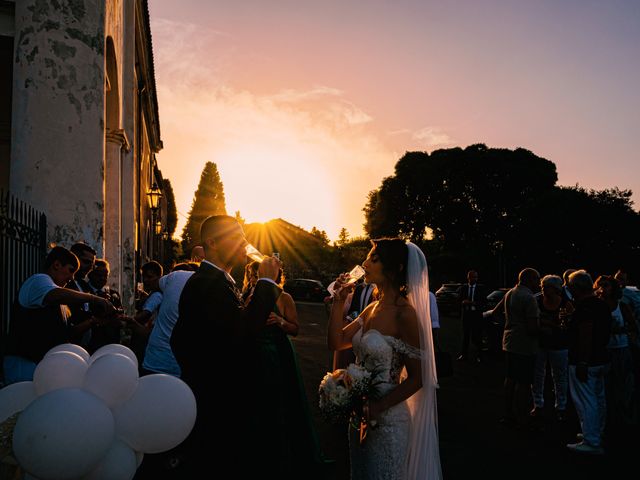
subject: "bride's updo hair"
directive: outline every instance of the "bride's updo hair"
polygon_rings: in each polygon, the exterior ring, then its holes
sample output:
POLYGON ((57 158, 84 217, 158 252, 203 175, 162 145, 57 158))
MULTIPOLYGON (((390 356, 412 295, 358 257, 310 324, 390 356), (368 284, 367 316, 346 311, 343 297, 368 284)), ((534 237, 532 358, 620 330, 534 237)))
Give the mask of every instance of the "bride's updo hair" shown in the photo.
POLYGON ((388 278, 392 285, 400 294, 404 298, 408 296, 407 281, 407 271, 408 249, 406 242, 398 238, 383 238, 370 241, 374 248, 374 253, 378 258, 382 264, 382 270, 384 275, 388 278))

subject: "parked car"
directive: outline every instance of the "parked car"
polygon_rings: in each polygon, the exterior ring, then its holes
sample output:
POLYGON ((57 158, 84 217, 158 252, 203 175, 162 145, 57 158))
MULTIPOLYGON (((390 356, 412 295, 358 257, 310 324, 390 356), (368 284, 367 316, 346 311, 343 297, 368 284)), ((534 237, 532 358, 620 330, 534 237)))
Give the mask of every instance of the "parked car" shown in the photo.
MULTIPOLYGON (((487 318, 486 329, 487 338, 486 338, 489 354, 498 359, 502 354, 502 341, 505 318, 502 312, 497 312, 496 314, 487 318)), ((493 310, 504 297, 509 290, 508 288, 500 288, 491 292, 487 297, 487 310, 493 310)))
POLYGON ((444 314, 457 312, 460 307, 458 289, 464 284, 458 283, 444 283, 435 293, 439 310, 444 314))
POLYGON ((284 287, 284 291, 290 294, 294 300, 305 300, 322 302, 325 297, 329 295, 327 290, 320 281, 312 279, 305 279, 298 278, 294 279, 286 280, 284 287))
POLYGON ((509 290, 508 288, 500 288, 491 292, 487 297, 487 309, 493 309, 502 299, 509 290))

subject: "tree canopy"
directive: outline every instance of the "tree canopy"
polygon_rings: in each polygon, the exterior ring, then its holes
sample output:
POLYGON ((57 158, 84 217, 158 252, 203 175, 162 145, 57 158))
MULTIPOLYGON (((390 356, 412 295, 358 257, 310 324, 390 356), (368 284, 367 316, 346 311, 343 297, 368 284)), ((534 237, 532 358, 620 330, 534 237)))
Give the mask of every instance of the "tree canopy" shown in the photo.
POLYGON ((633 210, 630 191, 611 189, 598 191, 556 186, 557 176, 555 164, 522 148, 514 150, 491 148, 478 144, 467 147, 436 150, 430 154, 425 152, 408 152, 396 163, 394 175, 384 179, 380 187, 370 193, 364 210, 366 219, 365 228, 370 237, 400 236, 421 244, 429 250, 433 270, 452 278, 463 278, 464 270, 471 267, 491 272, 485 279, 497 283, 510 283, 519 269, 526 266, 538 267, 542 273, 558 272, 567 267, 588 267, 600 271, 638 264, 640 231, 639 214, 633 210))
POLYGON ((192 248, 200 243, 200 227, 202 223, 208 216, 226 214, 226 210, 224 188, 216 164, 212 162, 207 162, 203 169, 197 189, 195 193, 191 208, 189 212, 187 222, 183 230, 182 239, 183 252, 190 252, 192 248))

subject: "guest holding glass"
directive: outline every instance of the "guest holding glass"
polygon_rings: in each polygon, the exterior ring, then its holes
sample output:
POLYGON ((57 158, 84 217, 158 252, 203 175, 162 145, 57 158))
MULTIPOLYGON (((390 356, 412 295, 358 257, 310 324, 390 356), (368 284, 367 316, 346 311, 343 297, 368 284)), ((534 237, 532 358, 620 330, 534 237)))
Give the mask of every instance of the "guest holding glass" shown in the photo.
POLYGON ((628 306, 621 302, 622 290, 619 283, 612 276, 602 275, 596 281, 594 287, 597 296, 606 303, 610 310, 612 322, 609 339, 607 346, 610 358, 610 366, 605 375, 605 389, 607 401, 607 424, 614 429, 633 423, 637 420, 637 413, 634 400, 634 382, 633 365, 629 341, 629 336, 635 337, 636 331, 632 312, 628 306))
POLYGON ((542 294, 537 299, 540 315, 539 348, 536 358, 533 389, 534 408, 531 413, 535 418, 539 415, 544 407, 544 389, 546 373, 548 363, 553 378, 555 402, 555 413, 558 421, 564 421, 566 416, 568 385, 568 339, 566 329, 560 314, 563 309, 567 310, 572 308, 571 304, 563 294, 563 279, 556 275, 547 275, 541 279, 542 294))
MULTIPOLYGON (((305 478, 317 469, 317 465, 324 462, 310 412, 296 353, 288 336, 297 336, 299 329, 298 316, 294 300, 288 293, 282 292, 278 298, 275 306, 268 319, 265 327, 255 338, 257 355, 256 364, 255 388, 263 395, 261 401, 254 406, 256 410, 254 432, 265 437, 256 441, 261 447, 260 461, 264 463, 267 471, 279 473, 281 478, 305 478)), ((259 262, 253 262, 246 266, 243 287, 243 297, 248 305, 257 280, 259 262)), ((284 285, 285 277, 281 268, 275 282, 280 286, 284 285)))

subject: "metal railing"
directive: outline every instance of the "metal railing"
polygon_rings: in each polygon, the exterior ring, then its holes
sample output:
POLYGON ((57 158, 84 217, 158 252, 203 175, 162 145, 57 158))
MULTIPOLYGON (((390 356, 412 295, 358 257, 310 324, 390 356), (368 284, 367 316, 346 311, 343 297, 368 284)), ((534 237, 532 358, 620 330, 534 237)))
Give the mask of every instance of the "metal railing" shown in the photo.
POLYGON ((12 306, 20 286, 28 277, 41 271, 46 253, 46 236, 47 224, 45 215, 17 198, 7 191, 0 190, 0 333, 0 340, 4 340, 8 331, 12 306))

